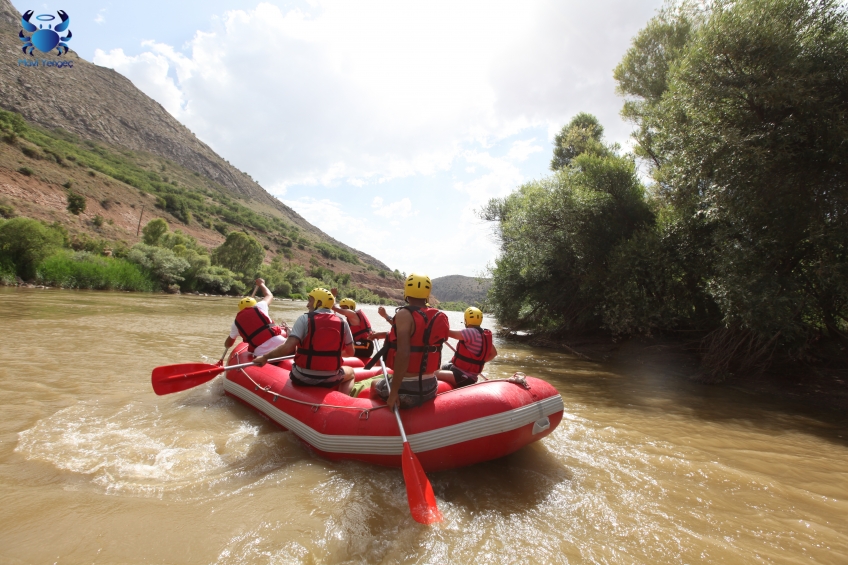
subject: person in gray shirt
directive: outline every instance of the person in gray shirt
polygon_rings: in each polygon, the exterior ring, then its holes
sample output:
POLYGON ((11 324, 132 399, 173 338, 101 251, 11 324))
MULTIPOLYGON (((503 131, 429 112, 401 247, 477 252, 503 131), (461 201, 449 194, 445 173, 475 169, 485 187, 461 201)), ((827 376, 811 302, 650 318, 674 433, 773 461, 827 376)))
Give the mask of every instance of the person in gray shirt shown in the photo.
POLYGON ((354 380, 354 368, 342 366, 342 356, 354 356, 353 337, 348 323, 344 317, 332 311, 336 299, 331 292, 323 288, 315 288, 309 294, 307 305, 308 312, 300 316, 292 327, 285 342, 265 355, 258 356, 254 359, 255 365, 262 366, 271 358, 296 354, 290 377, 291 381, 296 385, 332 388, 338 386, 339 391, 348 395, 354 380))

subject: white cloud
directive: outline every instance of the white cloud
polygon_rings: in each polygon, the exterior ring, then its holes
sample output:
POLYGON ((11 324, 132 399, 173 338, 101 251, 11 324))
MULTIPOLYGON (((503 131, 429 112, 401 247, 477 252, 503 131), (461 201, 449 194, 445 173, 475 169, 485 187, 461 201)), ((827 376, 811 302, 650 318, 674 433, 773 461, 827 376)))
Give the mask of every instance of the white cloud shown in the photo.
POLYGON ((183 93, 169 74, 171 64, 167 57, 159 53, 151 52, 145 52, 137 56, 126 56, 122 48, 117 48, 106 53, 99 49, 95 51, 94 62, 99 65, 112 68, 131 79, 136 86, 161 104, 171 114, 178 117, 181 113, 181 109, 183 102, 183 93))
POLYGON ((304 217, 308 218, 315 226, 351 246, 386 262, 386 257, 391 254, 391 233, 382 223, 369 221, 353 214, 349 213, 341 203, 324 198, 318 199, 311 197, 302 197, 295 200, 288 200, 287 204, 304 217))
POLYGON ((630 128, 618 115, 622 102, 615 96, 612 70, 662 0, 509 0, 489 2, 445 0, 418 3, 389 0, 310 0, 300 8, 282 7, 269 2, 220 14, 208 29, 196 32, 187 45, 174 47, 159 40, 143 42, 139 55, 127 55, 123 49, 95 52, 94 62, 120 71, 237 167, 247 172, 310 221, 342 241, 405 271, 417 268, 411 261, 432 265, 431 272, 437 275, 480 270, 496 253, 488 230, 473 213, 493 197, 502 197, 533 176, 548 173, 542 155, 550 152, 550 139, 579 110, 597 114, 611 141, 625 142, 630 128), (415 221, 426 216, 436 254, 411 258, 404 246, 395 246, 405 222, 421 210, 415 221), (428 197, 428 190, 445 180, 439 202, 428 197), (388 218, 374 223, 359 218, 388 218), (425 212, 440 207, 438 216, 425 212))
POLYGON ((508 155, 509 158, 519 161, 525 161, 531 154, 543 151, 543 147, 535 143, 536 139, 532 138, 530 139, 514 141, 510 149, 508 155))
POLYGON ((384 204, 382 197, 375 197, 372 203, 373 212, 375 215, 387 218, 405 218, 418 213, 412 211, 412 204, 409 198, 404 198, 399 201, 393 202, 389 204, 384 204))
POLYGON ((332 184, 341 180, 374 181, 443 172, 471 141, 486 145, 535 124, 555 129, 579 110, 596 111, 612 135, 626 134, 617 115, 620 103, 614 95, 611 71, 635 31, 644 23, 659 1, 586 3, 573 0, 514 0, 486 4, 437 0, 423 4, 378 0, 354 3, 340 0, 314 2, 312 12, 283 8, 264 2, 252 9, 228 11, 209 32, 197 32, 188 45, 188 57, 156 42, 145 42, 148 51, 133 57, 96 52, 95 61, 124 73, 217 150, 265 184, 332 184))
POLYGON ((491 198, 502 196, 512 191, 526 179, 514 161, 521 161, 523 153, 518 151, 518 156, 514 155, 512 151, 503 157, 494 157, 488 152, 470 150, 463 153, 462 157, 468 163, 487 171, 481 171, 477 177, 469 181, 458 181, 454 183, 455 189, 468 195, 470 202, 475 203, 477 208, 483 205, 491 198))

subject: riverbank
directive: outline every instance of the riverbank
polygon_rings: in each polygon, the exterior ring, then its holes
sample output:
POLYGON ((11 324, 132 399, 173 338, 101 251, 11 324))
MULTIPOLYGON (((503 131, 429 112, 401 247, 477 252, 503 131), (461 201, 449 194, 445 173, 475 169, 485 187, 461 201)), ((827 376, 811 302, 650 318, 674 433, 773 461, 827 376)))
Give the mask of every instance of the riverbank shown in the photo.
POLYGON ((666 337, 632 337, 616 339, 602 335, 589 335, 561 340, 541 336, 509 334, 500 337, 506 340, 549 349, 558 350, 588 362, 643 366, 647 369, 660 369, 685 379, 718 387, 733 388, 744 393, 780 399, 811 408, 848 413, 848 362, 842 348, 838 354, 825 355, 818 363, 804 362, 788 362, 779 364, 759 373, 735 374, 719 381, 706 377, 700 363, 696 340, 688 341, 666 337))

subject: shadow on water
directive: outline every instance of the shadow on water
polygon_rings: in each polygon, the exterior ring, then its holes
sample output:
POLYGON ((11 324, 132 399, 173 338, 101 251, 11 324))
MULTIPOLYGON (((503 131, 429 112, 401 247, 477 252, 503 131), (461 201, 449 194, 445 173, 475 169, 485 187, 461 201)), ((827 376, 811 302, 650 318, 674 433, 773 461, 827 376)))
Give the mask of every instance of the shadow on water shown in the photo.
POLYGON ((501 369, 520 370, 548 381, 558 389, 566 402, 605 407, 614 410, 633 410, 683 416, 718 423, 750 425, 760 430, 778 433, 791 431, 809 434, 839 445, 848 446, 848 415, 843 409, 812 399, 795 396, 791 393, 776 395, 772 390, 760 390, 741 379, 717 385, 703 384, 692 379, 696 366, 689 357, 659 348, 649 348, 625 353, 612 362, 598 362, 585 360, 557 351, 510 344, 515 354, 507 363, 501 363, 501 369))
POLYGON ((537 507, 544 502, 559 484, 573 480, 572 471, 566 467, 540 442, 529 445, 510 455, 493 461, 429 475, 437 497, 463 508, 471 514, 496 512, 504 515, 524 513, 537 507))

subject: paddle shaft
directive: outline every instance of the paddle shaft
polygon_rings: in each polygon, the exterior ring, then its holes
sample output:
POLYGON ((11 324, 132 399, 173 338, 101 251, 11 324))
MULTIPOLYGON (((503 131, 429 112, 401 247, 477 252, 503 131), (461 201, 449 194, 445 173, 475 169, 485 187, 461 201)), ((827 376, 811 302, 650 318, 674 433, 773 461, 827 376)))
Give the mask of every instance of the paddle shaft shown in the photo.
MULTIPOLYGON (((441 522, 443 518, 438 508, 432 487, 406 436, 397 405, 393 409, 403 443, 403 450, 401 456, 401 466, 407 493, 407 497, 411 515, 418 523, 427 524, 441 522)), ((391 385, 385 363, 380 356, 380 361, 384 377, 389 393, 391 393, 391 385)))
MULTIPOLYGON (((399 412, 397 405, 394 405, 393 409, 398 425, 401 437, 404 443, 409 443, 400 417, 399 412)), ((380 357, 380 362, 384 377, 387 387, 388 392, 391 393, 391 383, 389 379, 386 367, 384 361, 382 357, 380 357)))
MULTIPOLYGON (((229 366, 221 367, 220 368, 222 371, 233 370, 255 365, 255 362, 250 362, 246 363, 229 366)), ((281 361, 286 359, 290 359, 294 358, 294 354, 289 356, 286 356, 267 360, 267 363, 272 363, 281 361)))

